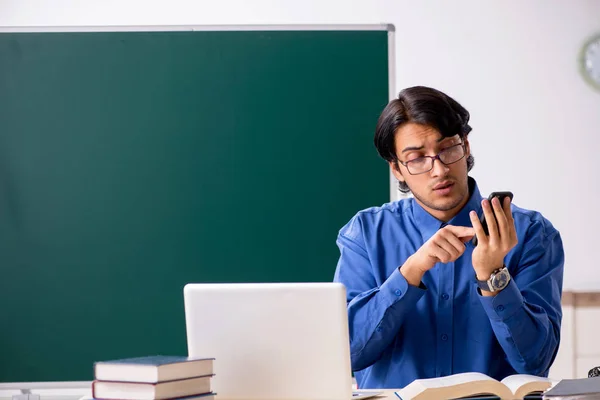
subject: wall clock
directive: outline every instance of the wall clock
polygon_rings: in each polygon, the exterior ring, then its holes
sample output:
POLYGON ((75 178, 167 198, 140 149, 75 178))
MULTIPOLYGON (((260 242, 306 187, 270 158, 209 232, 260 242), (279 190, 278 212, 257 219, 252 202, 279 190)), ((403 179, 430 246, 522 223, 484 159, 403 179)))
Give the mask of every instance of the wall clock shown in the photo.
POLYGON ((581 51, 580 58, 580 70, 585 80, 594 88, 600 92, 600 33, 587 40, 581 51))

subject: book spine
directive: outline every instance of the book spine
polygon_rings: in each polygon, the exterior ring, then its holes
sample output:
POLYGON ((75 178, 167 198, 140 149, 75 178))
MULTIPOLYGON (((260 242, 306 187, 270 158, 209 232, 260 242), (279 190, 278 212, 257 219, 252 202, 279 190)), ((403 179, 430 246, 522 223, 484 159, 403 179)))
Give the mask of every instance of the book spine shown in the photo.
POLYGON ((131 384, 148 385, 152 385, 156 386, 164 383, 168 383, 180 381, 186 381, 194 379, 205 378, 210 378, 216 375, 214 374, 205 374, 207 375, 202 375, 178 379, 174 379, 155 382, 141 382, 137 381, 117 380, 96 380, 93 382, 100 381, 98 382, 116 383, 131 384))

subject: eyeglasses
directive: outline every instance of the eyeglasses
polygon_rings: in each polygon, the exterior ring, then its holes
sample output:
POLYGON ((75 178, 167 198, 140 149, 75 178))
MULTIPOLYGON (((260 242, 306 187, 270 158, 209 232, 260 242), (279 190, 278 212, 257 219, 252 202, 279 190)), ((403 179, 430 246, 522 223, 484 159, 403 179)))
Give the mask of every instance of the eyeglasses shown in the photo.
POLYGON ((441 150, 436 156, 423 156, 404 162, 398 160, 399 163, 405 166, 411 175, 416 175, 425 173, 431 171, 433 168, 434 162, 436 159, 445 165, 448 165, 460 161, 465 155, 465 148, 464 143, 460 143, 441 150))

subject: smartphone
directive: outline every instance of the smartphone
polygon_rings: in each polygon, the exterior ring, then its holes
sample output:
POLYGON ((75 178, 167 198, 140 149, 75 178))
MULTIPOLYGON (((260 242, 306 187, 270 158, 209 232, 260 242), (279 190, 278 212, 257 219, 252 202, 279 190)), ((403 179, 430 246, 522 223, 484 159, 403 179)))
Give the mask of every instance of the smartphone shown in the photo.
MULTIPOLYGON (((507 197, 511 198, 511 203, 513 198, 513 193, 509 191, 500 191, 496 192, 492 192, 487 199, 491 202, 494 197, 497 197, 500 202, 501 206, 504 204, 504 199, 507 197)), ((485 219, 485 215, 482 210, 482 214, 480 218, 485 234, 489 236, 489 231, 487 223, 485 219)), ((473 246, 477 246, 477 236, 474 236, 472 240, 473 246)))

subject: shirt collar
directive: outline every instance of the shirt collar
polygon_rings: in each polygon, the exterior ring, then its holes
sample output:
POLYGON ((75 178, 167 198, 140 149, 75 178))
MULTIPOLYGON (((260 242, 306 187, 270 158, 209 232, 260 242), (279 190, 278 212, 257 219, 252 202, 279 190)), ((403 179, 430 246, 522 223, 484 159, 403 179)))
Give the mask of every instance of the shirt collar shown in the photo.
POLYGON ((469 215, 470 210, 474 210, 481 216, 481 205, 482 197, 477 186, 476 182, 473 178, 469 177, 468 182, 470 197, 468 201, 458 213, 450 220, 446 223, 437 219, 430 214, 420 205, 413 199, 412 204, 412 210, 414 219, 418 229, 422 236, 424 242, 428 240, 442 227, 446 225, 466 226, 470 227, 472 226, 469 215))

